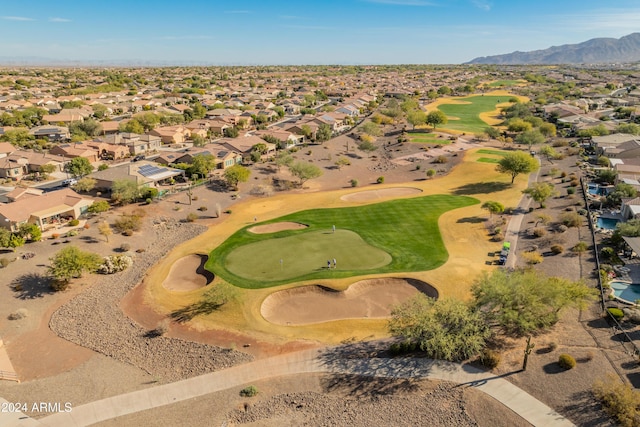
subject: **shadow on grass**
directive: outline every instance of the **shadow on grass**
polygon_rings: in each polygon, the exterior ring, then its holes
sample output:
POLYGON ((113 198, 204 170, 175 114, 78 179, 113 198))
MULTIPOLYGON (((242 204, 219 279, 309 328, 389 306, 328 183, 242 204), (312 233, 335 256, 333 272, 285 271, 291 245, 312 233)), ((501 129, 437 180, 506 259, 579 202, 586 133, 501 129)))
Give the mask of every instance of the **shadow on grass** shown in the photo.
POLYGON ((47 295, 55 293, 55 292, 50 285, 51 279, 48 277, 38 273, 28 273, 18 277, 12 281, 9 285, 16 295, 16 298, 23 299, 23 300, 41 298, 47 295))
POLYGON ((204 300, 189 305, 180 309, 173 311, 169 316, 178 323, 183 323, 192 320, 195 316, 209 314, 218 309, 226 303, 226 301, 210 301, 204 300))
POLYGON ((465 185, 459 187, 454 190, 454 194, 460 195, 464 195, 483 194, 496 192, 505 190, 511 187, 511 184, 503 182, 486 182, 482 183, 473 183, 465 185))
POLYGON ((486 221, 484 220, 486 219, 475 216, 473 217, 469 217, 461 218, 456 221, 458 223, 469 223, 473 224, 482 223, 486 221))

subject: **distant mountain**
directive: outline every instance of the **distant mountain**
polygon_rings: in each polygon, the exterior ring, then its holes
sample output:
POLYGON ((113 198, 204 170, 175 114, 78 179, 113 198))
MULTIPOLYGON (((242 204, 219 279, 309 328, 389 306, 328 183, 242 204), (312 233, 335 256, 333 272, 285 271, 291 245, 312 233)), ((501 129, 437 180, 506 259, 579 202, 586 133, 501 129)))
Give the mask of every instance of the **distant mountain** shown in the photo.
POLYGON ((640 61, 640 33, 633 33, 619 39, 611 38, 596 38, 577 44, 570 44, 559 46, 554 46, 547 49, 527 52, 518 51, 507 54, 475 58, 466 64, 573 64, 596 63, 627 63, 640 61))

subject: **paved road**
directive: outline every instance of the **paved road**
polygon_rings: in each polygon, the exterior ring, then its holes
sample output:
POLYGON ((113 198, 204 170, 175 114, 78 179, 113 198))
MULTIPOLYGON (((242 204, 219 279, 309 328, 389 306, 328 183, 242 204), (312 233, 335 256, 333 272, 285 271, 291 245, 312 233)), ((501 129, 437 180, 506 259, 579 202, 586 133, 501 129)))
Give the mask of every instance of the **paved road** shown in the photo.
POLYGON ((454 382, 467 387, 474 387, 499 401, 535 426, 572 426, 572 423, 541 402, 503 378, 468 366, 427 359, 352 358, 342 350, 334 348, 321 350, 306 350, 259 360, 246 364, 181 381, 124 394, 74 407, 70 413, 61 412, 46 417, 33 424, 16 424, 16 418, 3 418, 0 413, 0 426, 36 425, 52 427, 57 426, 64 427, 85 426, 126 415, 244 385, 260 380, 286 375, 312 373, 344 373, 393 378, 431 378, 454 382))

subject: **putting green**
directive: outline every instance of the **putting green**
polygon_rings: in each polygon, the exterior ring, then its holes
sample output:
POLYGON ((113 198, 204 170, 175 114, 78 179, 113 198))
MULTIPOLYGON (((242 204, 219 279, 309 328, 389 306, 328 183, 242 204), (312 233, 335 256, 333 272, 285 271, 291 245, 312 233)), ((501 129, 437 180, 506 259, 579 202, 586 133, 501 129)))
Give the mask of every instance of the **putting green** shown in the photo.
POLYGON ((390 263, 392 259, 390 255, 384 251, 368 244, 357 234, 348 230, 336 230, 335 233, 325 230, 306 233, 275 239, 266 240, 238 247, 226 257, 225 268, 237 276, 253 280, 275 280, 290 279, 301 276, 313 271, 328 270, 326 261, 336 259, 338 266, 331 271, 346 270, 356 271, 379 268, 390 263))
POLYGON ((241 229, 212 251, 205 268, 232 284, 246 288, 263 288, 302 280, 351 277, 360 275, 395 272, 428 271, 445 263, 448 257, 438 226, 438 219, 444 212, 478 203, 477 199, 465 196, 433 195, 429 196, 395 200, 355 207, 306 210, 272 220, 264 223, 293 222, 308 225, 306 229, 288 230, 267 234, 255 234, 248 231, 253 225, 241 229), (338 269, 326 269, 326 260, 338 259, 338 269), (337 229, 336 236, 331 232, 334 224, 337 229), (280 258, 284 263, 280 269, 280 258))

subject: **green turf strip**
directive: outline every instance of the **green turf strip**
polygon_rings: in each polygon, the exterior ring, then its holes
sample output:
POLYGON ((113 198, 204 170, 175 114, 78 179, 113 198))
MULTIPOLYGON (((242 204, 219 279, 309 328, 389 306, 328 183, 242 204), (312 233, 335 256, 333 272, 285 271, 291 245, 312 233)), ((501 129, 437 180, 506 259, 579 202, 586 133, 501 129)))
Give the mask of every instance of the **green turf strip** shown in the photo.
POLYGON ((439 104, 438 109, 442 111, 448 116, 452 117, 456 117, 460 120, 451 120, 446 124, 440 126, 444 128, 458 130, 471 133, 482 133, 489 125, 480 118, 480 113, 494 111, 497 103, 506 103, 512 96, 483 96, 479 95, 456 99, 457 101, 468 102, 464 104, 439 104))
POLYGON ((441 214, 449 210, 468 206, 478 203, 477 199, 465 196, 435 195, 417 198, 403 199, 356 207, 329 209, 319 209, 297 212, 265 223, 288 221, 306 224, 308 228, 297 230, 288 230, 266 234, 255 234, 246 230, 256 224, 251 224, 235 233, 211 252, 206 268, 230 283, 244 288, 263 288, 296 281, 327 278, 349 277, 366 274, 431 270, 443 264, 448 258, 437 223, 441 214), (337 268, 326 269, 326 261, 337 259, 337 268), (336 233, 331 232, 333 224, 338 228, 336 233))
POLYGON ((479 162, 492 163, 499 163, 500 159, 482 157, 476 160, 479 162))
POLYGON ((484 154, 490 154, 495 155, 504 156, 509 153, 504 151, 487 149, 481 149, 477 151, 477 153, 484 154))

